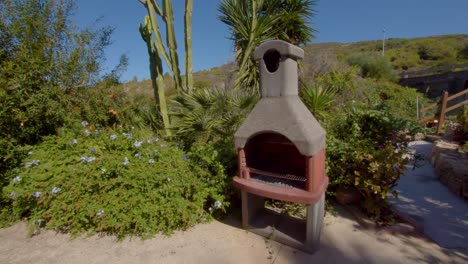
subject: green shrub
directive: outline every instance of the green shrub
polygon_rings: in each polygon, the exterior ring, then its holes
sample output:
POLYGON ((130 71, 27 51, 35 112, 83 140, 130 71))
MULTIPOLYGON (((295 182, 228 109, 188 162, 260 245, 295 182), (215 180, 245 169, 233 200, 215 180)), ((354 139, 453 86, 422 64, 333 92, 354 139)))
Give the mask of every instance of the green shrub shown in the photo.
POLYGON ((462 59, 468 60, 468 43, 466 43, 462 49, 458 51, 458 57, 462 59))
POLYGON ((390 62, 387 57, 378 56, 374 56, 370 54, 364 53, 355 53, 348 57, 347 61, 351 65, 358 65, 361 69, 361 75, 366 78, 370 78, 390 80, 396 80, 396 75, 390 62))
POLYGON ((199 89, 189 94, 182 94, 174 98, 172 112, 173 124, 177 140, 181 141, 185 149, 189 149, 196 144, 212 144, 220 152, 219 161, 231 172, 235 169, 236 159, 236 151, 234 147, 233 138, 235 132, 247 115, 258 101, 258 97, 248 92, 240 90, 199 89))
POLYGON ((346 71, 331 71, 327 74, 320 76, 309 83, 302 82, 302 86, 300 90, 300 97, 304 103, 317 119, 322 120, 326 118, 326 117, 336 105, 341 103, 340 100, 336 100, 338 95, 343 95, 348 91, 354 91, 353 73, 355 73, 351 70, 346 71))
POLYGON ((144 130, 119 128, 115 129, 91 130, 89 124, 83 123, 83 127, 61 129, 57 136, 49 136, 41 143, 35 146, 24 160, 21 167, 9 171, 10 184, 2 190, 3 199, 10 201, 11 207, 3 211, 3 217, 10 222, 24 218, 28 220, 33 234, 44 228, 77 235, 84 232, 92 234, 98 232, 116 235, 121 238, 127 235, 135 235, 146 238, 160 232, 169 233, 177 229, 185 229, 197 223, 209 220, 213 213, 219 213, 229 204, 225 201, 226 177, 222 165, 217 162, 217 153, 211 145, 196 148, 191 152, 186 153, 172 143, 156 138, 154 134, 144 130))
POLYGON ((459 124, 457 131, 460 135, 460 139, 466 141, 468 138, 468 107, 464 107, 457 115, 457 121, 459 124))
POLYGON ((395 194, 392 190, 399 178, 406 168, 408 160, 404 158, 406 142, 405 134, 397 132, 406 129, 399 126, 400 122, 391 117, 385 112, 373 110, 364 110, 358 109, 339 118, 327 128, 327 174, 330 179, 330 191, 331 195, 338 186, 355 186, 362 196, 361 204, 364 211, 379 221, 382 213, 388 207, 387 196, 391 193, 395 194))
POLYGON ((371 109, 376 108, 387 112, 392 117, 405 120, 411 122, 416 123, 417 115, 417 109, 416 105, 419 99, 420 106, 429 104, 432 102, 423 94, 418 92, 416 89, 408 87, 404 87, 388 81, 368 79, 354 81, 354 89, 337 96, 337 102, 341 102, 341 104, 350 107, 359 107, 371 109))

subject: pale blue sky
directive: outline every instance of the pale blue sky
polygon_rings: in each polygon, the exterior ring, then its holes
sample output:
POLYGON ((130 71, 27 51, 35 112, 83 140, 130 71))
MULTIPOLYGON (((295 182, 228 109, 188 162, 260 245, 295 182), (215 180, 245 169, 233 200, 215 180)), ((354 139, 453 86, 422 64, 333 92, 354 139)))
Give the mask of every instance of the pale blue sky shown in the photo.
MULTIPOLYGON (((315 8, 317 13, 312 22, 313 26, 318 30, 314 42, 353 42, 365 40, 382 39, 382 27, 386 29, 386 38, 405 38, 447 34, 468 34, 468 0, 319 0, 315 8)), ((113 43, 106 51, 107 60, 106 65, 108 71, 116 65, 121 54, 127 54, 130 60, 129 67, 121 79, 129 80, 136 76, 140 80, 144 78, 149 79, 148 58, 146 47, 139 34, 138 25, 143 19, 146 14, 146 9, 136 0, 76 0, 77 10, 73 20, 80 26, 91 26, 99 17, 103 18, 97 24, 101 26, 109 25, 115 28, 113 43)), ((218 14, 217 10, 218 0, 193 0, 194 4, 193 15, 193 61, 194 71, 216 67, 233 60, 233 48, 229 36, 228 28, 217 19, 218 14)), ((180 58, 183 63, 183 18, 184 0, 173 0, 180 58)))

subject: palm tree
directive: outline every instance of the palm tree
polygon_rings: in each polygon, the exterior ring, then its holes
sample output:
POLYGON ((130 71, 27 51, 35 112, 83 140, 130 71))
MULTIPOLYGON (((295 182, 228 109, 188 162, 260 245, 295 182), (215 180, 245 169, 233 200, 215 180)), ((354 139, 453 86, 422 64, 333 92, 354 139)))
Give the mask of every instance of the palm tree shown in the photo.
POLYGON ((315 10, 313 8, 316 4, 316 0, 270 0, 265 2, 264 12, 266 16, 277 16, 278 18, 277 22, 273 25, 273 28, 278 28, 279 30, 277 38, 291 43, 295 45, 302 45, 311 42, 314 37, 315 30, 310 25, 312 19, 315 14, 315 10))
POLYGON ((215 141, 232 137, 239 126, 246 116, 258 101, 258 97, 244 91, 240 90, 208 89, 199 89, 189 93, 181 93, 174 98, 172 111, 173 125, 177 136, 185 141, 184 144, 188 146, 198 141, 206 142, 211 141, 215 141))
POLYGON ((314 29, 308 25, 309 20, 313 17, 315 11, 311 8, 315 5, 315 0, 222 0, 218 7, 220 14, 219 19, 229 26, 234 44, 236 60, 239 68, 237 76, 233 86, 234 89, 241 88, 258 93, 259 89, 258 67, 256 65, 252 55, 254 48, 264 41, 270 39, 278 39, 287 41, 297 45, 304 44, 310 41, 313 37, 314 29))

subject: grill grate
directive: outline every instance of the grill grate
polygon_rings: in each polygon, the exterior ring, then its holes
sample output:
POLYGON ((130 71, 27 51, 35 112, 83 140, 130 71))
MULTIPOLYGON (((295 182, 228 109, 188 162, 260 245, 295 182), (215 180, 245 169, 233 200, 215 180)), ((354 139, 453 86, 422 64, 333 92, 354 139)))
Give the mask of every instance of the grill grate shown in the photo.
POLYGON ((304 177, 288 174, 281 174, 270 172, 260 170, 253 168, 249 168, 250 172, 264 176, 274 177, 275 178, 293 181, 304 182, 306 182, 306 178, 304 177))

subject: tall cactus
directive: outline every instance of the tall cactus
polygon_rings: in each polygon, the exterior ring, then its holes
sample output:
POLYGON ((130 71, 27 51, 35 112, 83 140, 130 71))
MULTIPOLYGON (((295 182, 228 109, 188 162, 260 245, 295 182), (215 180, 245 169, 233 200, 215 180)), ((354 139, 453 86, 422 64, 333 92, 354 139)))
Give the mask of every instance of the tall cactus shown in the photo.
POLYGON ((137 0, 144 5, 149 15, 145 19, 145 25, 140 25, 140 32, 147 46, 150 59, 150 68, 153 88, 157 102, 158 101, 163 121, 167 135, 170 135, 170 123, 166 101, 163 79, 163 68, 162 59, 163 57, 169 69, 172 73, 176 88, 177 93, 184 91, 189 92, 193 86, 192 69, 192 43, 191 39, 192 27, 192 9, 193 7, 192 0, 186 0, 184 21, 185 31, 185 56, 186 78, 185 85, 183 84, 179 65, 179 59, 177 51, 177 44, 174 26, 174 15, 173 11, 172 0, 162 0, 162 9, 155 0, 137 0), (157 16, 161 17, 165 24, 166 32, 166 40, 167 50, 162 38, 158 22, 157 16))
MULTIPOLYGON (((150 74, 155 98, 159 103, 159 107, 165 130, 167 136, 171 136, 170 125, 163 81, 162 68, 162 62, 160 58, 160 53, 155 42, 152 38, 152 29, 157 25, 157 21, 155 21, 146 15, 144 25, 139 24, 139 30, 141 35, 147 46, 148 51, 150 58, 149 60, 150 64, 150 74)), ((153 13, 153 17, 155 17, 153 13)))
POLYGON ((179 62, 177 50, 177 43, 175 35, 174 22, 174 17, 172 5, 172 0, 163 0, 163 17, 166 24, 166 35, 167 45, 169 49, 170 59, 174 79, 177 91, 183 90, 182 84, 182 80, 179 67, 179 62))
POLYGON ((192 13, 193 5, 192 0, 186 0, 185 3, 185 14, 184 18, 185 30, 185 57, 186 85, 187 89, 190 93, 190 91, 193 87, 192 60, 192 41, 191 37, 192 33, 192 13))

